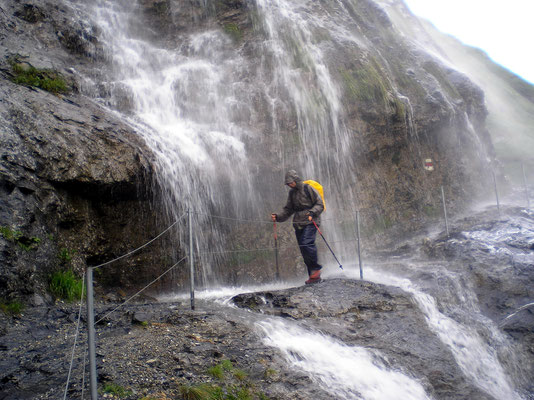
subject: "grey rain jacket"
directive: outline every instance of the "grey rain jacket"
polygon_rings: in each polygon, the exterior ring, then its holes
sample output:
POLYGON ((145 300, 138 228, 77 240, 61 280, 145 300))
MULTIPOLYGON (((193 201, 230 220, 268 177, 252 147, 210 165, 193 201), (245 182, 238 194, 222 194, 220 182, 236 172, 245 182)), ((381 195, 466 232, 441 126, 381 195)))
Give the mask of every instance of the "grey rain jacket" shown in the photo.
POLYGON ((294 214, 293 221, 294 228, 301 228, 312 223, 308 219, 308 213, 311 213, 316 224, 320 226, 320 215, 324 209, 323 201, 319 193, 311 186, 303 183, 302 180, 294 170, 291 170, 286 173, 285 179, 285 183, 296 182, 296 187, 290 189, 286 205, 284 207, 282 212, 276 215, 276 220, 280 222, 286 221, 290 216, 294 214))

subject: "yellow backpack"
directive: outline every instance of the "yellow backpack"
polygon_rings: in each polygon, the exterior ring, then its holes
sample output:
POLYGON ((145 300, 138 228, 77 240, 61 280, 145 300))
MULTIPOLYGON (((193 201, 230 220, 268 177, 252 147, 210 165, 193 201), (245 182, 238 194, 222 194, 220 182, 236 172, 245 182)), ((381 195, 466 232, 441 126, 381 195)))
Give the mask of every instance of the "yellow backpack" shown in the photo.
POLYGON ((326 211, 326 206, 324 197, 324 193, 323 186, 319 183, 317 181, 311 180, 306 180, 302 183, 310 185, 312 187, 317 190, 317 191, 320 195, 323 201, 324 208, 323 212, 326 211))

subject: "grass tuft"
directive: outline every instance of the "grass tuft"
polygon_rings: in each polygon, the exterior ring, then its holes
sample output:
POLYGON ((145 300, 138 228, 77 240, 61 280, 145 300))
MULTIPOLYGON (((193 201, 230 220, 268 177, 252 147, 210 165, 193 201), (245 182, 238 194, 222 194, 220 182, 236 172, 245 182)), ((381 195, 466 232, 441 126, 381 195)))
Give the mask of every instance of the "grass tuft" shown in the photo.
POLYGON ((82 290, 83 284, 82 279, 77 279, 72 271, 68 270, 66 271, 57 271, 52 274, 50 278, 50 284, 49 286, 51 294, 57 298, 62 299, 68 302, 77 301, 82 295, 82 290))
POLYGON ((119 398, 124 398, 132 395, 134 393, 130 390, 126 389, 123 387, 115 383, 111 382, 104 384, 104 385, 101 390, 103 392, 101 393, 110 394, 119 398))

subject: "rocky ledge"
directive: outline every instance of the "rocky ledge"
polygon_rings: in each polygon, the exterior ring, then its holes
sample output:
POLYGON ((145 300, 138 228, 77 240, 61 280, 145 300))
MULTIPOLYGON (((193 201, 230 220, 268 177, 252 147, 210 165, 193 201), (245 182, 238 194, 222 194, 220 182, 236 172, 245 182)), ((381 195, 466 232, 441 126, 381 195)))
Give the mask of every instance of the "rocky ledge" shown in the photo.
MULTIPOLYGON (((123 398, 138 399, 147 396, 160 399, 183 398, 185 392, 202 384, 227 390, 247 390, 253 398, 290 399, 331 399, 332 395, 311 378, 288 363, 278 349, 270 346, 264 340, 265 334, 256 322, 277 318, 315 332, 324 332, 347 345, 366 347, 379 351, 388 361, 388 368, 398 370, 420 381, 429 395, 437 399, 491 398, 470 383, 459 369, 448 349, 428 328, 423 316, 408 294, 397 288, 348 279, 330 279, 315 285, 258 293, 241 294, 230 300, 236 307, 210 302, 197 304, 201 310, 190 311, 185 303, 144 303, 130 304, 105 317, 117 304, 100 304, 97 308, 97 320, 105 318, 97 324, 97 363, 100 388, 119 387, 124 389, 123 398)), ((48 399, 57 398, 63 394, 67 378, 77 317, 78 307, 60 305, 52 307, 34 307, 12 321, 2 317, 3 332, 0 364, 1 398, 6 400, 31 398, 48 399)), ((80 398, 83 375, 82 369, 86 337, 83 314, 82 325, 69 388, 69 398, 80 398)))

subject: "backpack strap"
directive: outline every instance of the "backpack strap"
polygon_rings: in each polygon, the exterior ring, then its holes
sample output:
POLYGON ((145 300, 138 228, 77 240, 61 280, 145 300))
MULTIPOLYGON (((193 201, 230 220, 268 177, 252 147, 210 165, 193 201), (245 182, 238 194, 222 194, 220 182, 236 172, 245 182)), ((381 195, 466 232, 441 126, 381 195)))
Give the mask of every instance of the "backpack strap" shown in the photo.
POLYGON ((311 185, 304 183, 303 183, 305 190, 309 198, 312 203, 312 207, 313 205, 313 199, 310 192, 311 186, 311 185))

